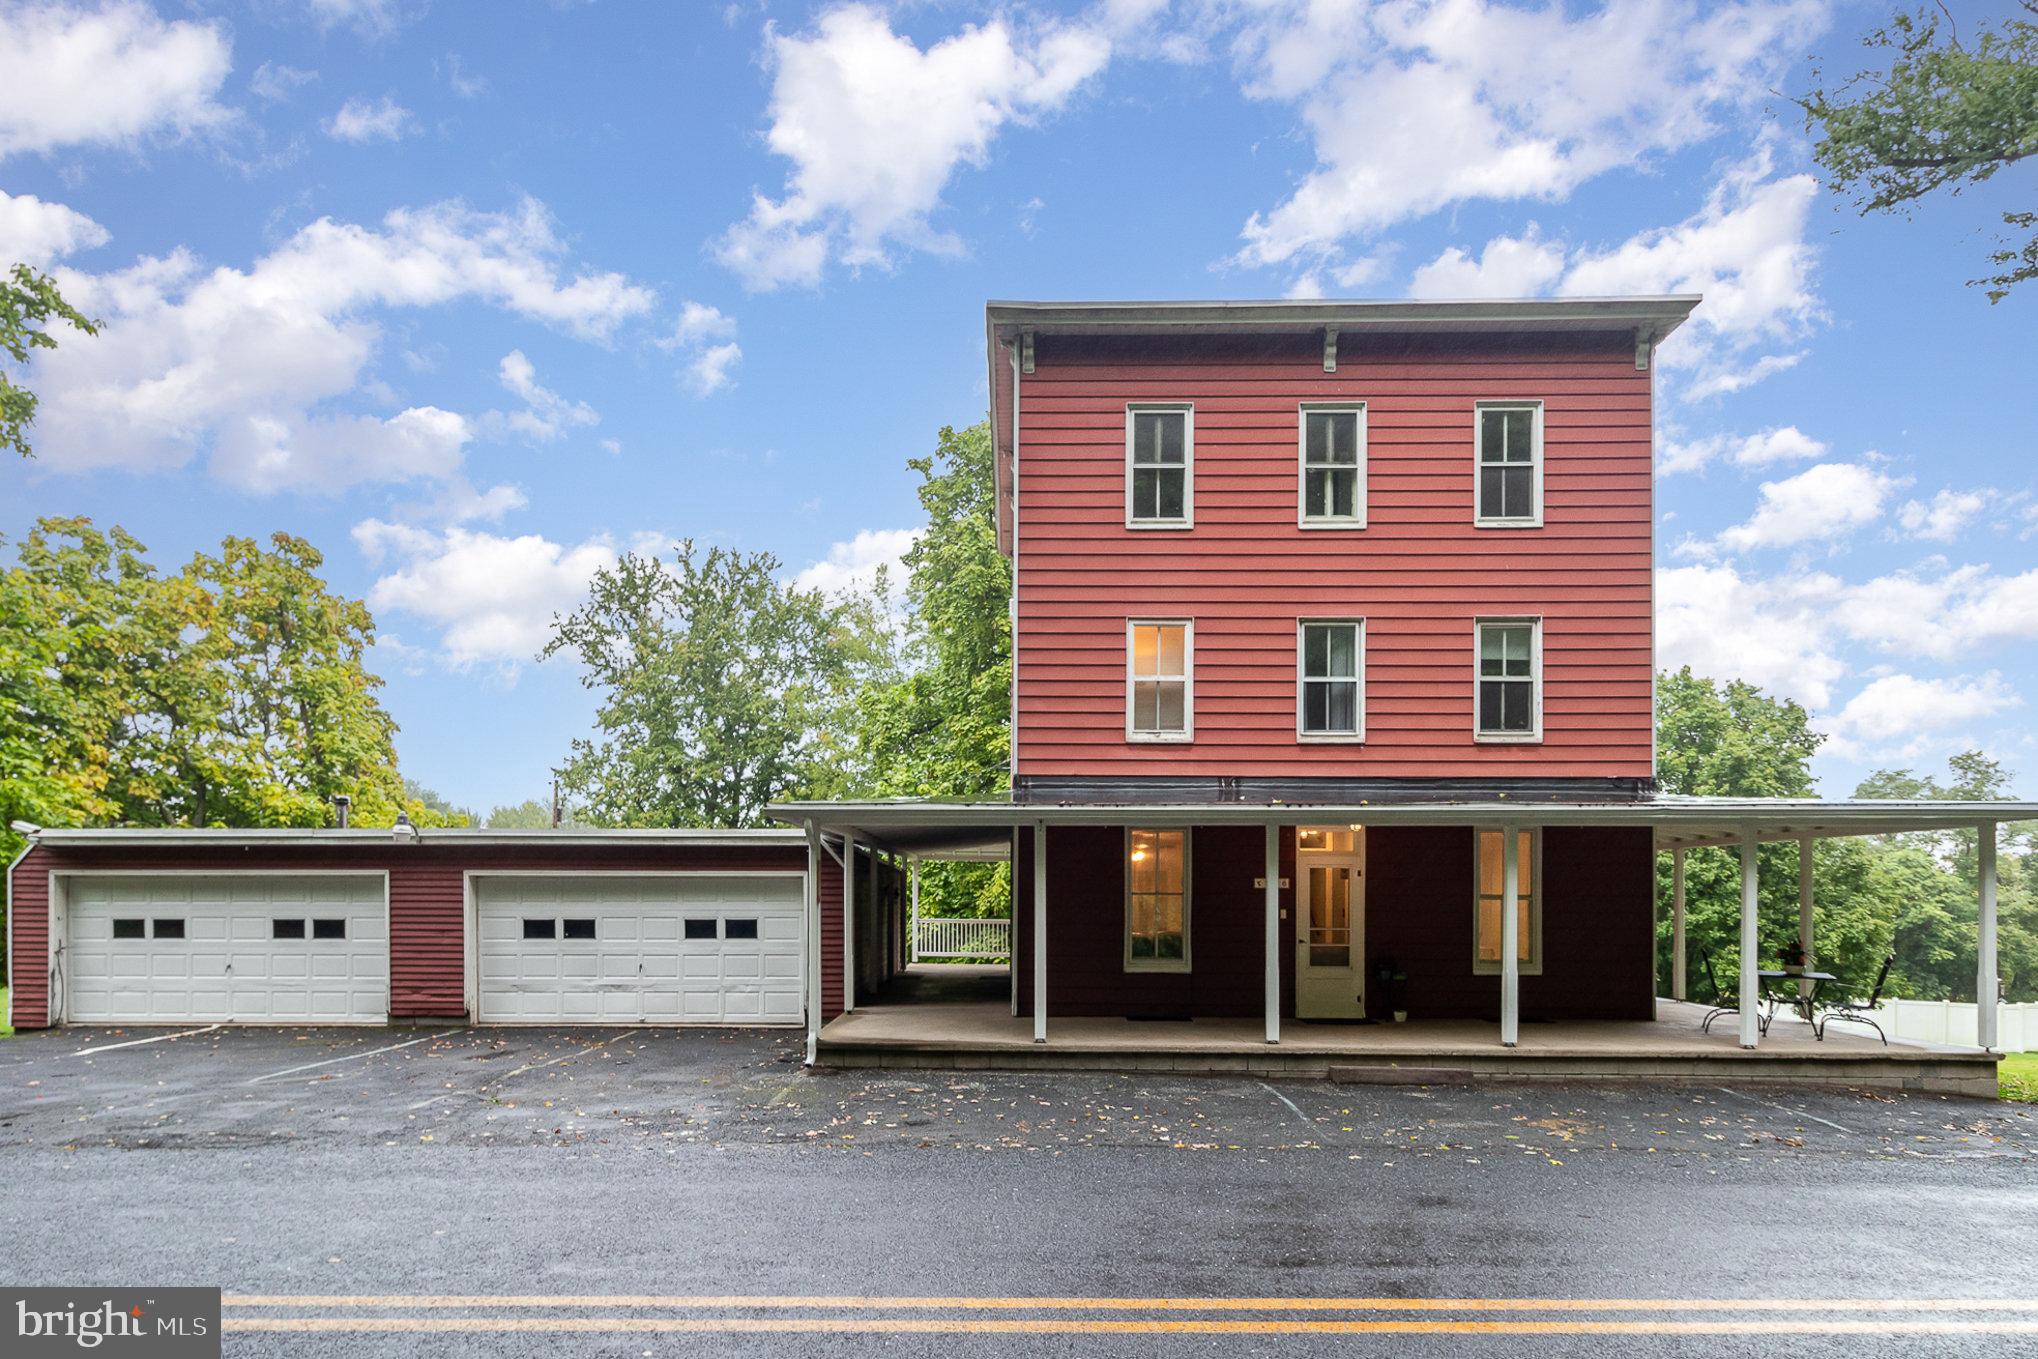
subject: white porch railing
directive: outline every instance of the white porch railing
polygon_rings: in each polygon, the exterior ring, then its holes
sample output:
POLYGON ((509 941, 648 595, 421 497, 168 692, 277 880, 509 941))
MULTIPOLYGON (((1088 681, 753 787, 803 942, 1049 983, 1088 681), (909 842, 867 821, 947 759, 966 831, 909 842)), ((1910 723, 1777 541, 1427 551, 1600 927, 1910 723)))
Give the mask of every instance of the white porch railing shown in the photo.
POLYGON ((916 920, 912 953, 914 959, 988 959, 1009 957, 1011 950, 1011 920, 996 918, 937 918, 921 917, 916 920))

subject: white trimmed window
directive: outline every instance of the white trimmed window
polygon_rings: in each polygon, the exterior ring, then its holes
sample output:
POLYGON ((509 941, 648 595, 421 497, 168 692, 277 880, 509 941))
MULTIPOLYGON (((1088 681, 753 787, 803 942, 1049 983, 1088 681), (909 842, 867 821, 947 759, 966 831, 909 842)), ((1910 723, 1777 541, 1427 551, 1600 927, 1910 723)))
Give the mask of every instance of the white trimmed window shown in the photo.
POLYGON ((1536 619, 1482 619, 1475 622, 1475 736, 1482 741, 1535 741, 1541 738, 1542 696, 1541 625, 1536 619))
POLYGON ((1302 620, 1298 625, 1298 736, 1305 741, 1357 741, 1363 738, 1363 648, 1364 628, 1362 620, 1302 620))
POLYGON ((1126 523, 1131 527, 1168 528, 1190 527, 1193 517, 1193 408, 1186 405, 1131 405, 1127 407, 1126 523))
MULTIPOLYGON (((1498 974, 1502 968, 1502 908, 1504 901, 1504 832, 1497 829, 1481 829, 1476 832, 1474 951, 1473 969, 1475 974, 1498 974)), ((1542 972, 1541 925, 1540 830, 1517 831, 1517 949, 1518 971, 1526 975, 1542 972)))
POLYGON ((1305 528, 1353 528, 1365 525, 1365 476, 1366 444, 1365 409, 1361 403, 1340 406, 1304 405, 1300 411, 1299 452, 1301 462, 1300 525, 1305 528))
POLYGON ((1129 971, 1189 971, 1189 830, 1127 830, 1126 837, 1127 860, 1125 969, 1129 971))
POLYGON ((1475 523, 1486 526, 1534 527, 1542 523, 1543 407, 1539 401, 1479 402, 1476 407, 1476 495, 1475 523))
POLYGON ((1192 700, 1193 628, 1192 622, 1131 620, 1128 625, 1127 738, 1136 741, 1186 741, 1191 739, 1193 724, 1192 700))

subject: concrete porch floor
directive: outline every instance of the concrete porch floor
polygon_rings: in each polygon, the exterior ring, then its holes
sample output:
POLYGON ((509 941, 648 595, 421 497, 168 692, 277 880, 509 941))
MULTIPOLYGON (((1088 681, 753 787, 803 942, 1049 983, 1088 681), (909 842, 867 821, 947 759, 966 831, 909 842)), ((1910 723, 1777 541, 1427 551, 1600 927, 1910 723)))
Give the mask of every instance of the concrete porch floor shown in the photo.
POLYGON ((1754 1051, 1739 1048, 1735 1017, 1726 1016, 1701 1033, 1704 1006, 1661 999, 1655 1021, 1524 1022, 1516 1049, 1501 1048, 1495 1024, 1470 1019, 1371 1024, 1284 1022, 1279 1045, 1268 1045, 1258 1018, 1151 1022, 1109 1018, 1049 1018, 1047 1044, 1034 1044, 1031 1019, 1010 1016, 1005 968, 919 965, 897 977, 880 1001, 839 1017, 822 1028, 816 1058, 824 1066, 928 1068, 1160 1070, 1324 1077, 1361 1082, 1436 1083, 1473 1079, 1536 1080, 1771 1081, 1996 1096, 1996 1055, 1976 1050, 1880 1041, 1867 1029, 1834 1028, 1822 1043, 1807 1025, 1781 1014, 1754 1051))

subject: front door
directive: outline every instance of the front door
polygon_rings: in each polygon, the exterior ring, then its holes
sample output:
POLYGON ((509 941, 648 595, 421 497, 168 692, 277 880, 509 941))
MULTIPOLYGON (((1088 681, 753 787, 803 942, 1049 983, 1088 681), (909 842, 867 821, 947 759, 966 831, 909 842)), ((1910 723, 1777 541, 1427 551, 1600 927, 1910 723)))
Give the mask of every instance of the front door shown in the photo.
POLYGON ((1364 1017, 1364 832, 1359 828, 1298 828, 1297 871, 1296 1014, 1299 1019, 1355 1019, 1364 1017))

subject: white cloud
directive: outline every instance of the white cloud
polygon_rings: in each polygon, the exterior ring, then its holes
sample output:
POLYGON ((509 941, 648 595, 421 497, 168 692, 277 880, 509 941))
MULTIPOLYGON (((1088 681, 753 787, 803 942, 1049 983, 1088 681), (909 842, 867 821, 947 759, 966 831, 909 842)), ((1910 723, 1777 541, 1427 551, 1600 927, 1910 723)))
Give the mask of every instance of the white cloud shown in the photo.
POLYGON ((1929 503, 1913 500, 1904 504, 1898 511, 1898 520, 1904 531, 1911 536, 1932 541, 1951 542, 1990 505, 1991 493, 1983 490, 1963 491, 1940 489, 1929 503))
POLYGON ((377 37, 390 33, 408 16, 406 0, 308 0, 308 9, 323 29, 347 25, 366 36, 377 37))
POLYGON ((1792 424, 1763 430, 1751 435, 1717 434, 1694 440, 1665 440, 1658 457, 1657 470, 1661 476, 1697 470, 1723 458, 1739 466, 1762 466, 1778 462, 1806 460, 1824 456, 1829 449, 1825 443, 1805 434, 1792 424))
POLYGON ((1748 521, 1723 531, 1717 538, 1718 545, 1736 551, 1785 546, 1836 537, 1878 519, 1890 494, 1902 484, 1899 480, 1862 464, 1822 463, 1789 478, 1761 484, 1758 507, 1748 521))
POLYGON ((584 402, 570 401, 537 382, 534 367, 521 350, 513 350, 500 361, 498 374, 501 385, 525 403, 525 408, 501 418, 505 428, 534 440, 547 441, 555 439, 572 427, 592 426, 599 423, 599 415, 584 402))
POLYGON ((20 261, 43 269, 67 255, 104 245, 111 235, 93 219, 64 205, 43 200, 31 194, 11 195, 0 189, 0 268, 20 261))
POLYGON ((615 564, 618 550, 606 536, 568 547, 534 534, 511 537, 453 527, 440 532, 370 518, 354 526, 354 540, 371 563, 392 562, 397 566, 376 581, 367 598, 374 609, 399 611, 436 624, 441 629, 440 652, 457 668, 488 661, 513 666, 532 660, 550 636, 553 617, 571 611, 581 601, 595 572, 615 564))
POLYGON ((409 132, 413 123, 412 113, 386 94, 377 101, 361 96, 349 98, 335 114, 322 125, 327 135, 337 140, 359 143, 381 140, 398 140, 409 132))
POLYGON ((1540 295, 1561 277, 1565 264, 1565 249, 1558 244, 1541 240, 1533 228, 1521 238, 1503 236, 1490 239, 1476 261, 1455 245, 1415 271, 1409 289, 1409 296, 1424 299, 1513 298, 1540 295))
POLYGON ((380 399, 367 377, 382 342, 377 312, 473 300, 598 341, 653 306, 655 295, 617 273, 566 273, 564 249, 543 206, 528 199, 512 214, 479 213, 456 203, 393 211, 375 228, 320 219, 297 232, 247 269, 205 268, 184 250, 101 275, 61 267, 56 274, 70 302, 106 323, 90 345, 65 345, 37 356, 32 373, 43 406, 38 418, 40 463, 52 471, 111 465, 144 470, 177 466, 210 449, 215 473, 247 489, 333 489, 366 479, 445 475, 469 431, 463 418, 425 405, 382 417, 332 406, 380 399))
POLYGON ((289 99, 295 91, 318 80, 317 72, 277 63, 263 62, 254 72, 249 83, 250 91, 257 97, 269 102, 281 102, 289 99))
POLYGON ((360 415, 337 415, 308 418, 292 414, 244 416, 221 429, 211 461, 212 472, 234 485, 257 494, 312 487, 329 493, 362 484, 445 480, 457 473, 472 432, 468 421, 457 413, 429 406, 408 408, 387 419, 360 415))
POLYGON ((1715 678, 1740 678, 1820 710, 1828 709, 1841 682, 1858 668, 1846 659, 1860 650, 1900 660, 1971 664, 1985 647, 2038 640, 2038 570, 2000 577, 1983 564, 1896 572, 1853 582, 1824 571, 1793 569, 1769 576, 1752 574, 1729 562, 1663 568, 1656 575, 1658 664, 1672 669, 1685 664, 1715 678))
POLYGON ((1974 678, 1927 679, 1899 672, 1874 679, 1832 716, 1827 725, 1836 741, 1847 743, 1846 753, 1914 753, 1919 738, 1996 715, 2021 704, 2021 700, 1996 671, 1974 678))
POLYGON ((154 134, 186 135, 222 126, 235 116, 215 99, 231 66, 231 43, 222 25, 184 20, 165 22, 143 3, 114 3, 89 8, 50 3, 0 7, 0 157, 17 152, 47 152, 66 145, 127 145, 154 134))
POLYGON ((1721 679, 1739 679, 1818 708, 1828 704, 1834 687, 1848 671, 1835 646, 1832 590, 1838 583, 1825 576, 1763 578, 1745 577, 1731 564, 1708 564, 1661 569, 1656 576, 1656 642, 1659 667, 1672 669, 1689 664, 1697 673, 1721 679))
POLYGON ((1317 165, 1284 203, 1247 221, 1240 262, 1265 265, 1339 253, 1347 241, 1457 203, 1478 200, 1560 200, 1596 175, 1694 144, 1718 130, 1718 115, 1763 97, 1823 20, 1819 0, 1711 5, 1685 0, 1615 5, 1574 17, 1564 5, 1525 9, 1484 0, 1446 0, 1432 5, 1323 3, 1319 0, 1261 0, 1212 6, 1220 20, 1239 21, 1233 45, 1254 97, 1294 102, 1314 141, 1317 165))
POLYGON ((1658 356, 1664 367, 1692 371, 1687 397, 1737 390, 1796 362, 1801 355, 1769 354, 1749 362, 1749 349, 1797 340, 1810 328, 1821 310, 1810 280, 1815 253, 1805 240, 1818 183, 1808 174, 1774 178, 1772 149, 1766 138, 1749 160, 1730 169, 1709 194, 1703 209, 1678 224, 1638 234, 1610 250, 1580 253, 1557 290, 1573 296, 1612 296, 1651 293, 1702 293, 1705 299, 1688 324, 1663 345, 1658 356))
POLYGON ((733 370, 742 358, 742 350, 733 338, 737 330, 737 322, 713 306, 687 299, 672 333, 656 342, 662 349, 679 352, 686 358, 682 378, 695 396, 706 397, 727 386, 733 379, 733 370))
POLYGON ((796 574, 794 584, 803 589, 818 589, 831 594, 872 588, 881 569, 886 573, 888 585, 893 590, 902 589, 908 576, 902 559, 921 535, 919 529, 869 530, 858 531, 852 540, 832 544, 826 558, 811 564, 796 574))
POLYGON ((469 71, 459 53, 448 53, 441 72, 448 86, 456 96, 465 99, 477 98, 488 91, 488 83, 486 79, 469 71))
POLYGON ((750 215, 732 226, 715 242, 716 255, 753 289, 817 284, 830 258, 852 267, 890 267, 896 250, 955 253, 961 243, 929 220, 957 167, 984 164, 992 142, 1004 126, 1054 112, 1109 59, 1110 41, 1099 29, 1048 23, 1022 33, 1000 18, 922 48, 892 30, 888 16, 866 5, 849 3, 829 11, 805 34, 766 30, 766 58, 773 72, 768 147, 792 162, 782 197, 754 194, 750 215))

